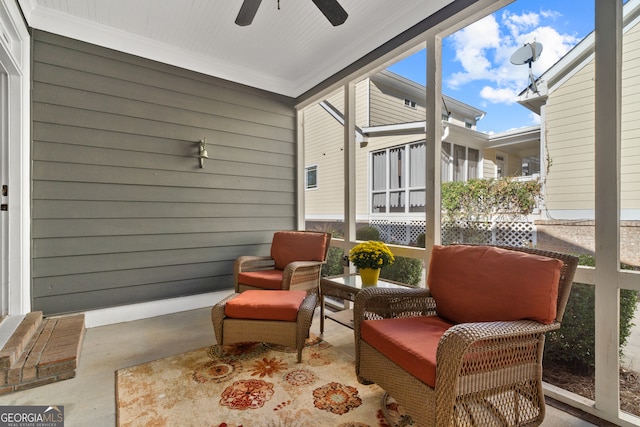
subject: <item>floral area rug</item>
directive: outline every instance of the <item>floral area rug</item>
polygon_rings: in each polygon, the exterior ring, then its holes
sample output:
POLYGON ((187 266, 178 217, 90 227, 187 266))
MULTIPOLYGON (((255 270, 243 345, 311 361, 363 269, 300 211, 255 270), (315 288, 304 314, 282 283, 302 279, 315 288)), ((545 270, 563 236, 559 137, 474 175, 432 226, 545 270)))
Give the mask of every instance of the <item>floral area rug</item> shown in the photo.
MULTIPOLYGON (((310 338, 303 352, 302 363, 296 363, 296 353, 290 348, 259 343, 244 343, 226 346, 224 354, 218 358, 210 347, 116 371, 116 400, 117 422, 120 427, 131 426, 296 427, 390 427, 383 414, 381 400, 384 391, 375 385, 361 385, 356 378, 353 358, 318 338, 310 338)), ((390 398, 385 406, 392 423, 412 425, 410 420, 390 398)))

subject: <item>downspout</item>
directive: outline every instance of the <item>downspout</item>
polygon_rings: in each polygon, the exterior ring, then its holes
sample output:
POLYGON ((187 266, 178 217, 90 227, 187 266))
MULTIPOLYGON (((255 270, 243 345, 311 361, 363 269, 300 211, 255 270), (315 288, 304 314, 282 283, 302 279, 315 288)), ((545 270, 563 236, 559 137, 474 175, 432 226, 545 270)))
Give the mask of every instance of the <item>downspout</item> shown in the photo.
POLYGON ((444 128, 441 138, 442 143, 443 142, 447 139, 449 135, 449 131, 450 129, 449 125, 445 125, 444 128))

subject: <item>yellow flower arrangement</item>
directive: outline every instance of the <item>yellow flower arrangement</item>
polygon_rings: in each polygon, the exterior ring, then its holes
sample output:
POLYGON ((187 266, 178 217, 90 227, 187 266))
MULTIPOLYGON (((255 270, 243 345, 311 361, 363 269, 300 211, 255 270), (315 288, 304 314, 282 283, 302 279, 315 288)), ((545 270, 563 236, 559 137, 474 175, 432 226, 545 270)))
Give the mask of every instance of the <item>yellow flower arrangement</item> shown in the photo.
POLYGON ((378 269, 390 265, 392 265, 395 259, 393 254, 384 242, 377 241, 367 241, 354 246, 349 253, 349 260, 359 269, 367 268, 378 269))

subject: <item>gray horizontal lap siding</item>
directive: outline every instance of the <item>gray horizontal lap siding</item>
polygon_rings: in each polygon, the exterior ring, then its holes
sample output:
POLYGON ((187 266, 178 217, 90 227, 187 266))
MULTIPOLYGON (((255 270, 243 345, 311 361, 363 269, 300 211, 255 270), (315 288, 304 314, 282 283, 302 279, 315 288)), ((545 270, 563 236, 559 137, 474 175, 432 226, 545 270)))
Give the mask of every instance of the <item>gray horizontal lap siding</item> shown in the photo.
POLYGON ((274 230, 295 228, 295 100, 40 31, 34 31, 33 67, 32 232, 33 269, 32 308, 52 315, 171 298, 232 288, 232 263, 241 254, 267 254, 274 230), (197 157, 199 139, 206 138, 210 158, 200 170, 197 157))

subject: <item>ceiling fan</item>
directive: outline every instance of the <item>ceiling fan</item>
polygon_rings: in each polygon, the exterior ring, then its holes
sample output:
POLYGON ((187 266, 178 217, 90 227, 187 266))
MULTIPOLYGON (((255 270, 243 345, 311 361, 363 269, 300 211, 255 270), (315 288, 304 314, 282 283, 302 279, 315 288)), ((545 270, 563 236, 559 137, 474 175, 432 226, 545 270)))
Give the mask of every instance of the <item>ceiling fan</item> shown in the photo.
MULTIPOLYGON (((348 16, 347 12, 340 5, 337 0, 312 0, 313 2, 329 21, 334 26, 338 26, 344 23, 348 16)), ((246 26, 251 24, 261 3, 262 0, 244 0, 236 19, 235 23, 240 26, 246 26)))

